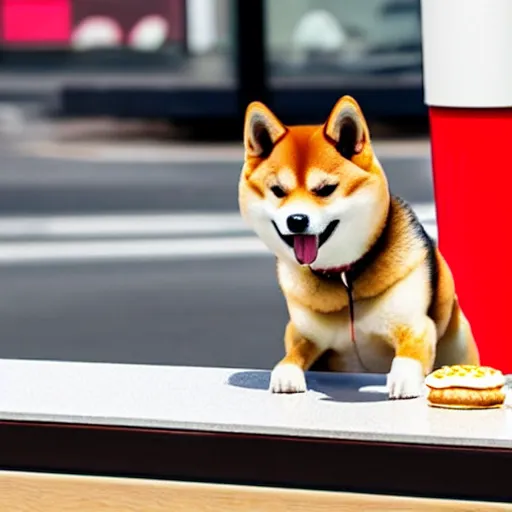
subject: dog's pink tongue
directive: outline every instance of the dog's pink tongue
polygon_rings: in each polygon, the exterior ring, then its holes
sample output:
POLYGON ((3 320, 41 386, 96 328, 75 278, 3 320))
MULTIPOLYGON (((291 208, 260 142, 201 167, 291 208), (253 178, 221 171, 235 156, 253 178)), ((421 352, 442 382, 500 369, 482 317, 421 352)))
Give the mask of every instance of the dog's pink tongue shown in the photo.
POLYGON ((294 235, 294 247, 295 255, 299 263, 304 264, 310 264, 314 262, 317 256, 318 250, 318 237, 315 235, 294 235))

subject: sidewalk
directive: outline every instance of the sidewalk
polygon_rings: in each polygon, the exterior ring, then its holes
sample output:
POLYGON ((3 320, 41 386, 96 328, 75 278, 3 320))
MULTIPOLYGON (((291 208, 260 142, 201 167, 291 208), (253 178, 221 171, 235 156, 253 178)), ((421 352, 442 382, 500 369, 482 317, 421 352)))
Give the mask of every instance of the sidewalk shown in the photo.
MULTIPOLYGON (((239 141, 214 141, 210 142, 187 140, 179 131, 165 123, 137 121, 100 119, 86 120, 61 120, 33 119, 29 121, 18 120, 19 127, 13 137, 15 146, 25 154, 41 157, 90 161, 131 162, 137 161, 142 162, 226 162, 242 161, 243 157, 242 134, 239 141)), ((420 136, 413 138, 394 137, 378 126, 373 144, 379 157, 409 157, 430 158, 430 143, 428 137, 420 136)))

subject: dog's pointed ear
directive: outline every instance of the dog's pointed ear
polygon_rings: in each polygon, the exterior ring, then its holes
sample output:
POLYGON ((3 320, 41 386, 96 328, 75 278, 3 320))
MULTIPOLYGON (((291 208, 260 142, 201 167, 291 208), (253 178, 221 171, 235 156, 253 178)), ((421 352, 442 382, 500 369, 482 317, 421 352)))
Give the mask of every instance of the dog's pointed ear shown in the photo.
POLYGON ((273 113, 262 102, 252 102, 246 109, 244 128, 244 145, 246 156, 262 158, 268 157, 276 143, 285 135, 287 129, 273 113))
POLYGON ((329 141, 334 145, 339 153, 345 158, 353 161, 364 168, 363 162, 367 162, 369 156, 373 153, 371 146, 368 126, 360 107, 354 98, 347 96, 343 96, 336 104, 332 110, 324 126, 324 134, 329 141))

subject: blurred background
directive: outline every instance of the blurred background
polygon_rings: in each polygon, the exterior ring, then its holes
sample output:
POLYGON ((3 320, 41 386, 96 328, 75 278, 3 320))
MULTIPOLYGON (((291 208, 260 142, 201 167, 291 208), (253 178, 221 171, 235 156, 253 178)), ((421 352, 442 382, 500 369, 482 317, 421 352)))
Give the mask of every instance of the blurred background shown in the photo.
POLYGON ((339 96, 351 93, 362 105, 373 133, 377 152, 389 176, 392 191, 410 201, 429 232, 436 237, 426 109, 422 98, 420 0, 0 0, 0 357, 234 367, 269 368, 282 356, 286 309, 275 279, 275 260, 246 227, 238 214, 237 185, 242 162, 241 122, 246 104, 254 99, 263 100, 287 123, 322 123, 339 96))

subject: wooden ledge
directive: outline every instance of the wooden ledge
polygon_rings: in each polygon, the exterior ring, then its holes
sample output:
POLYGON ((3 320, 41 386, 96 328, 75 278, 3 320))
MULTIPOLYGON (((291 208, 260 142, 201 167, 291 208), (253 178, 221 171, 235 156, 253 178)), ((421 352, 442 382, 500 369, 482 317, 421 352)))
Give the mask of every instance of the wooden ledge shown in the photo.
POLYGON ((0 472, 0 510, 16 512, 57 512, 61 511, 98 512, 169 512, 209 512, 215 510, 226 512, 266 512, 270 510, 277 512, 305 512, 311 510, 322 512, 341 510, 345 512, 381 512, 385 511, 402 512, 444 512, 479 512, 512 511, 512 504, 429 499, 287 489, 228 485, 203 484, 190 482, 156 481, 136 479, 0 472))

